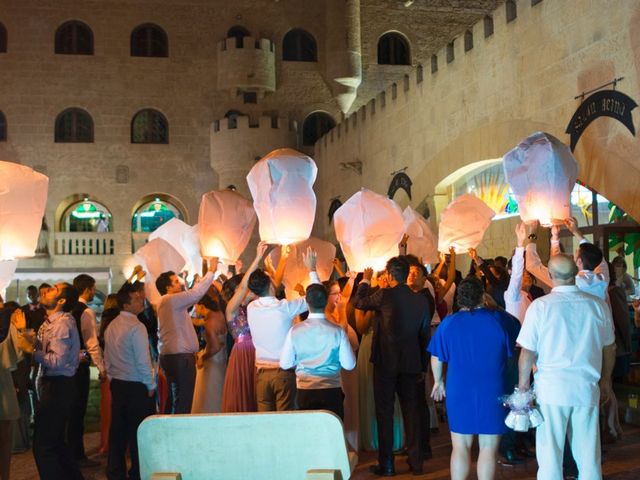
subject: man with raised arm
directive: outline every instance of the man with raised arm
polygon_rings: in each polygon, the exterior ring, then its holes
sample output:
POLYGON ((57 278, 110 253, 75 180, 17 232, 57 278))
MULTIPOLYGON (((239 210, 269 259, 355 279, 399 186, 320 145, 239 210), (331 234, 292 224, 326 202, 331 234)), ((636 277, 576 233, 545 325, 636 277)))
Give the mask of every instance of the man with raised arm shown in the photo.
POLYGON ((217 267, 217 259, 213 259, 208 272, 191 290, 186 290, 177 275, 171 271, 162 273, 156 281, 156 287, 161 296, 157 312, 159 337, 158 350, 159 348, 160 365, 166 376, 169 389, 169 397, 164 413, 190 413, 192 404, 196 373, 196 355, 199 350, 198 339, 188 310, 204 296, 214 280, 214 273, 217 267))

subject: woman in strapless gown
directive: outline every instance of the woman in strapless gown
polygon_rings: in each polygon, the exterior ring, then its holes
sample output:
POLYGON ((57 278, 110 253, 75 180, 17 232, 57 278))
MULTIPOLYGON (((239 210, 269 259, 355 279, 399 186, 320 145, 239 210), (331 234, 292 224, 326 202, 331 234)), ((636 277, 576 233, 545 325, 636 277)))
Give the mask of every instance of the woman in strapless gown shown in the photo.
POLYGON ((222 394, 225 377, 226 363, 227 358, 225 342, 226 334, 226 323, 223 314, 220 310, 219 304, 208 295, 204 296, 195 307, 197 316, 203 322, 206 347, 198 352, 196 378, 191 413, 221 413, 222 394))

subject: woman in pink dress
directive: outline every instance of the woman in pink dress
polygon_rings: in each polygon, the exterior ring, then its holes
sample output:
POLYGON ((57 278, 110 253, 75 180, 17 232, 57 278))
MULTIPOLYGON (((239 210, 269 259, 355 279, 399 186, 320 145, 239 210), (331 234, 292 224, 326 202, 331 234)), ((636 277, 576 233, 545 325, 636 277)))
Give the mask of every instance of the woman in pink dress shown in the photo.
POLYGON ((267 251, 267 244, 261 241, 257 248, 256 256, 252 263, 244 274, 235 275, 224 283, 222 289, 223 298, 227 301, 226 312, 227 327, 235 341, 230 353, 223 389, 221 411, 225 413, 240 412, 253 412, 257 410, 255 387, 255 348, 253 344, 247 319, 246 306, 256 297, 248 290, 248 280, 252 272, 256 270, 260 262, 267 251))

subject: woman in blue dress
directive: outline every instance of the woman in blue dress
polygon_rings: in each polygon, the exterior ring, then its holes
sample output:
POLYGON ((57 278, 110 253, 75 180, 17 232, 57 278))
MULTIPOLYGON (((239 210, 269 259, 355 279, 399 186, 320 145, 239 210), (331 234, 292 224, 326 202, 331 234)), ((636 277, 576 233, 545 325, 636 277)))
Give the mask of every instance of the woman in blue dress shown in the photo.
POLYGON ((463 480, 469 477, 471 463, 470 452, 474 436, 478 434, 480 451, 477 464, 477 475, 479 480, 493 479, 495 474, 496 456, 500 441, 500 436, 506 429, 504 422, 507 412, 501 403, 500 397, 506 393, 505 384, 507 359, 512 356, 520 326, 518 321, 503 311, 486 309, 483 304, 483 285, 477 278, 466 278, 459 286, 457 301, 460 311, 447 317, 437 328, 428 348, 432 356, 431 363, 435 380, 432 396, 437 402, 445 398, 453 449, 450 464, 452 480, 463 480), (446 386, 443 377, 443 363, 448 363, 446 386))

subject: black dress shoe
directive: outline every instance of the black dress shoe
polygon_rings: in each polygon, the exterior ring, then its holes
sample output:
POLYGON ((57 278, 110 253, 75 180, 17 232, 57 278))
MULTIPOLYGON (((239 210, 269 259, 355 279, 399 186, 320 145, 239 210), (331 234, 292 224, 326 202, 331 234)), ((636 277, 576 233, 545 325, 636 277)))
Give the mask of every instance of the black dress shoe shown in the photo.
POLYGON ((514 450, 511 449, 504 451, 503 456, 504 460, 502 462, 503 464, 510 465, 519 465, 524 463, 524 459, 522 457, 518 456, 514 450))
POLYGON ((518 448, 517 447, 516 452, 520 457, 527 458, 535 458, 537 454, 533 451, 532 451, 525 447, 521 447, 523 448, 518 448))
POLYGON ((395 476, 395 470, 393 466, 388 466, 384 467, 380 465, 373 465, 369 467, 369 472, 379 476, 388 477, 390 477, 395 476))

